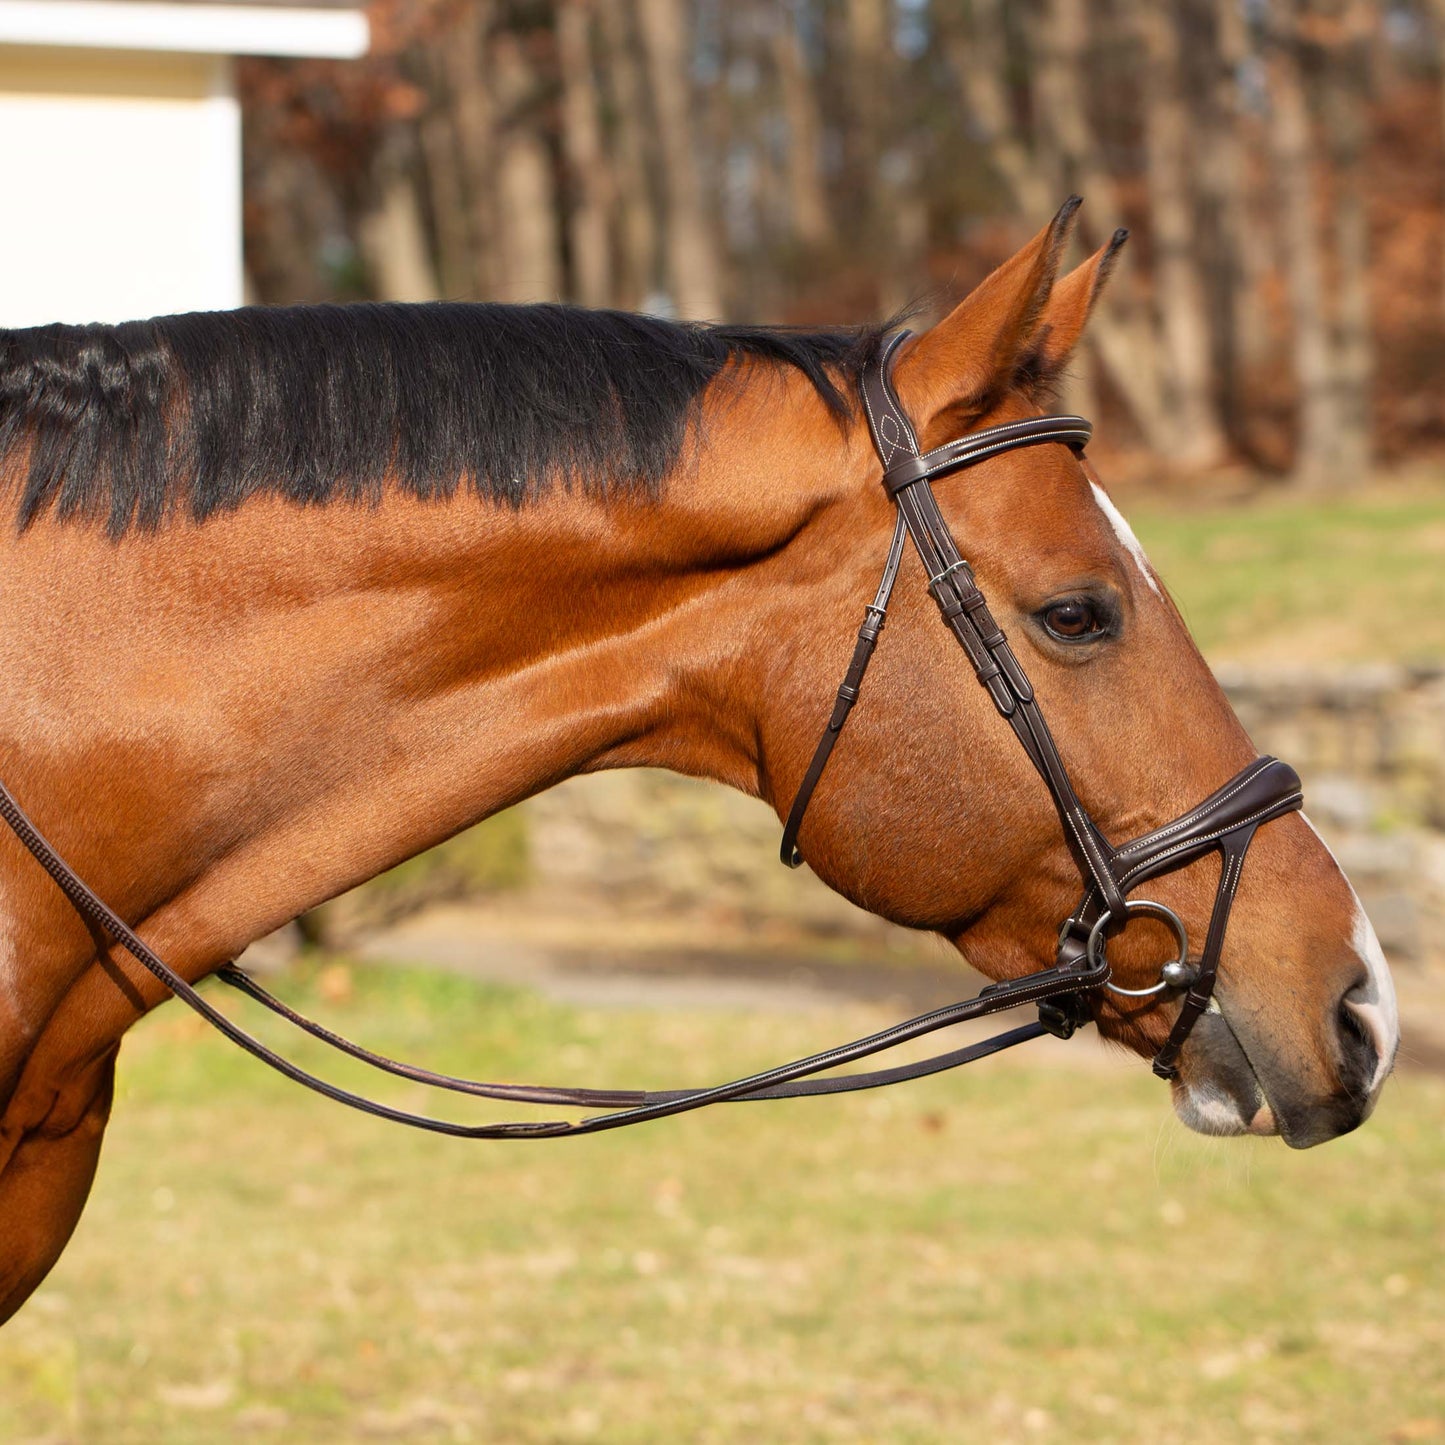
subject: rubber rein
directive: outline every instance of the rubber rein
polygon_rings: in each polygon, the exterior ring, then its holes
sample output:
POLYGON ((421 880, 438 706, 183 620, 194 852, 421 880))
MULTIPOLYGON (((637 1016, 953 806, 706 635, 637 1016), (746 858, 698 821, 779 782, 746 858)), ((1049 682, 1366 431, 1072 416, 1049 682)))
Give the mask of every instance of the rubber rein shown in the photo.
POLYGON ((790 867, 803 861, 797 844, 805 813, 861 688, 881 631, 907 540, 917 552, 944 620, 1048 788, 1085 884, 1080 904, 1061 924, 1054 966, 986 987, 975 997, 932 1011, 843 1045, 712 1088, 658 1091, 567 1088, 470 1081, 408 1065, 367 1050, 295 1012, 231 962, 216 971, 219 978, 324 1044, 390 1075, 465 1095, 515 1102, 607 1111, 581 1120, 464 1124, 402 1110, 329 1083, 287 1059, 244 1030, 165 963, 59 856, 1 783, 0 815, 84 919, 133 956, 155 978, 226 1037, 279 1073, 325 1097, 377 1117, 439 1133, 474 1139, 551 1138, 601 1132, 711 1105, 852 1092, 911 1080, 961 1066, 1047 1033, 1066 1038, 1093 1016, 1089 997, 1104 987, 1126 994, 1183 993, 1176 1023, 1153 1063, 1157 1075, 1174 1078, 1181 1048, 1198 1018, 1209 1009, 1228 921, 1245 856, 1258 826, 1302 806, 1299 777, 1284 762, 1260 757, 1190 812, 1120 847, 1111 846, 1080 803, 1024 672, 989 609, 938 507, 931 482, 1012 449, 1061 444, 1081 454, 1092 432, 1089 422, 1074 416, 1041 417, 975 431, 924 454, 893 390, 890 369, 905 332, 896 334, 862 373, 861 389, 871 435, 884 469, 882 481, 897 507, 897 521, 877 595, 870 603, 835 705, 786 821, 781 856, 790 867), (1161 903, 1126 896, 1139 884, 1212 851, 1222 854, 1220 881, 1201 956, 1192 963, 1183 921, 1161 903), (1039 1019, 977 1043, 915 1062, 861 1073, 814 1077, 948 1027, 983 1018, 1026 1004, 1038 1005, 1039 1019), (1172 929, 1180 946, 1156 983, 1140 991, 1113 985, 1105 946, 1134 913, 1160 918, 1172 929))

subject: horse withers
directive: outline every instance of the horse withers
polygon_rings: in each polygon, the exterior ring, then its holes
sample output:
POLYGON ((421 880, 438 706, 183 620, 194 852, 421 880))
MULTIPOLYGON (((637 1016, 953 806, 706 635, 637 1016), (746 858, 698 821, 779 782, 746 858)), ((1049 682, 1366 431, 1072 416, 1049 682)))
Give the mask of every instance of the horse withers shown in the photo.
MULTIPOLYGON (((597 769, 649 764, 723 781, 790 811, 895 524, 856 387, 887 343, 882 333, 691 326, 577 308, 446 305, 289 308, 0 333, 0 458, 13 516, 0 565, 0 776, 77 873, 185 979, 197 980, 288 919, 564 777, 597 769)), ((1128 839, 1167 824, 1249 764, 1255 753, 1126 524, 1074 447, 1037 444, 987 457, 937 486, 938 502, 1049 721, 1073 790, 1104 838, 1128 839)), ((902 566, 867 684, 801 822, 800 848, 825 881, 868 910, 945 936, 995 980, 1046 967, 1079 891, 1078 854, 1037 771, 944 630, 922 568, 902 566)), ((1302 1148, 1354 1128, 1370 1113, 1395 1054, 1398 1028, 1389 973, 1353 891, 1302 814, 1260 828, 1241 876, 1212 1003, 1183 1047, 1170 1088, 1181 1119, 1208 1134, 1273 1133, 1302 1148)), ((0 1319, 19 1308, 59 1255, 83 1207, 99 1155, 121 1035, 167 991, 68 902, 18 840, 0 836, 0 1319)), ((895 349, 891 383, 925 453, 963 434, 1038 417, 1118 253, 1113 243, 1056 282, 1071 206, 937 325, 895 349)), ((1181 1009, 1177 990, 1136 997, 1096 990, 1087 1005, 1102 1034, 1145 1056, 1158 1053, 1181 1009)), ((1221 879, 1204 858, 1152 882, 1150 893, 1203 938, 1221 879)), ((1151 986, 1164 950, 1158 925, 1141 918, 1107 944, 1118 985, 1151 986)))

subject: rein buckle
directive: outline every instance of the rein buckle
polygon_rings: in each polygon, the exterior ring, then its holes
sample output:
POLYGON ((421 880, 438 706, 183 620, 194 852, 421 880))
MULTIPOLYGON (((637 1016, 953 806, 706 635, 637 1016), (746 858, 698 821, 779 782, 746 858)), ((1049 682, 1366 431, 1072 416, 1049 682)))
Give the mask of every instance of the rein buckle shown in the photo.
POLYGON ((1092 1021, 1082 994, 1069 994, 1058 999, 1041 1002, 1038 1006, 1039 1023, 1047 1033, 1064 1040, 1071 1038, 1078 1028, 1092 1021))

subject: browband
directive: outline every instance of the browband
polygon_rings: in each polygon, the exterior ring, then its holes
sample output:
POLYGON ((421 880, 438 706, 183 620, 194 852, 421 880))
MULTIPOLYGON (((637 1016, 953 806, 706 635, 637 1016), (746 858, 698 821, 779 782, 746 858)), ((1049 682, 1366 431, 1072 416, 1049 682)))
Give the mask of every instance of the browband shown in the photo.
POLYGON ((1092 435, 1092 425, 1080 416, 1060 415, 1003 424, 973 433, 921 455, 902 450, 884 472, 883 485, 892 497, 920 481, 931 480, 1012 450, 1048 442, 1058 442, 1081 454, 1092 435))

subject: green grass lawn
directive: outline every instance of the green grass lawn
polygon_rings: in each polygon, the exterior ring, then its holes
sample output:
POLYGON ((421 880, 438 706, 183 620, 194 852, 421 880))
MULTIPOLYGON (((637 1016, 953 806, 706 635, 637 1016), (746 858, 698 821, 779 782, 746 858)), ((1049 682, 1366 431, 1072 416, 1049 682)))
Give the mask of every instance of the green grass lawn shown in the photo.
POLYGON ((1373 490, 1353 498, 1314 500, 1271 495, 1251 503, 1197 508, 1143 501, 1128 511, 1153 562, 1173 592, 1204 651, 1212 658, 1330 663, 1384 658, 1408 662, 1445 659, 1445 488, 1437 481, 1373 490))
MULTIPOLYGON (((152 1445, 198 1442, 490 1442, 1383 1441, 1437 1439, 1445 1432, 1445 1131, 1445 1082, 1418 1076, 1392 1082, 1376 1119, 1358 1134, 1302 1156, 1269 1141, 1205 1141, 1183 1133, 1147 1068, 1063 1063, 1057 1055, 1093 1044, 1042 1042, 1031 1059, 993 1060, 959 1076, 856 1099, 731 1108, 590 1140, 504 1145, 429 1139, 347 1113, 274 1079, 170 1004, 135 1031, 122 1055, 122 1086, 95 1194, 71 1248, 43 1292, 0 1334, 0 1441, 152 1445)), ((578 1010, 453 978, 368 969, 348 1002, 318 1000, 313 978, 291 978, 283 989, 360 1038, 446 1068, 601 1083, 706 1081, 823 1045, 878 1021, 864 1008, 796 1016, 578 1010)), ((416 1106, 422 1092, 400 1086, 387 1096, 416 1106)))

